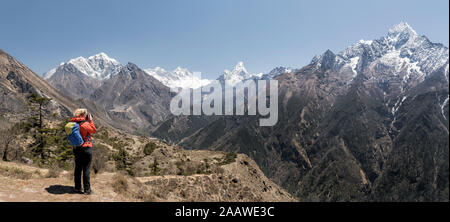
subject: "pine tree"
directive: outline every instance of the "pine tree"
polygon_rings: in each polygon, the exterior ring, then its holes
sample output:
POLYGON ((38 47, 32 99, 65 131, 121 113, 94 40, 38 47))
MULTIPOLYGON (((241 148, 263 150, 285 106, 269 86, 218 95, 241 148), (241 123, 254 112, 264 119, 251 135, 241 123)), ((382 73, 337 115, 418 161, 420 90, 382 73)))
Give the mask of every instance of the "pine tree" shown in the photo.
POLYGON ((45 158, 44 153, 44 149, 43 130, 44 132, 43 125, 43 117, 42 112, 45 107, 52 99, 50 98, 42 97, 35 94, 33 94, 29 97, 29 101, 32 109, 36 112, 37 112, 38 120, 38 125, 37 123, 38 128, 36 136, 37 142, 36 140, 37 146, 35 152, 40 155, 43 160, 45 158))

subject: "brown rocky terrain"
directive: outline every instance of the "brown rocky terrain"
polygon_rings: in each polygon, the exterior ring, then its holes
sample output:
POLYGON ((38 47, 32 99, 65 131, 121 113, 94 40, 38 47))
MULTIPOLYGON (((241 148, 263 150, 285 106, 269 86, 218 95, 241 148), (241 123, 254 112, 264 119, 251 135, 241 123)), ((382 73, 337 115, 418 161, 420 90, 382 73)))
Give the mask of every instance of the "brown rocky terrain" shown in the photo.
MULTIPOLYGON (((92 175, 91 182, 94 193, 90 195, 74 194, 73 189, 72 171, 64 171, 52 175, 51 170, 19 163, 0 161, 0 201, 94 201, 98 202, 123 201, 240 201, 296 201, 293 197, 265 177, 254 162, 245 155, 237 155, 234 162, 218 166, 218 162, 213 162, 211 166, 217 166, 214 173, 203 172, 186 175, 169 174, 165 175, 134 177, 118 172, 104 172, 92 175)), ((174 156, 185 156, 194 162, 203 157, 223 158, 226 154, 208 151, 185 151, 181 149, 172 148, 179 151, 174 156)), ((174 163, 180 160, 170 158, 166 161, 174 163)), ((162 152, 169 151, 168 149, 158 149, 154 152, 162 152)))

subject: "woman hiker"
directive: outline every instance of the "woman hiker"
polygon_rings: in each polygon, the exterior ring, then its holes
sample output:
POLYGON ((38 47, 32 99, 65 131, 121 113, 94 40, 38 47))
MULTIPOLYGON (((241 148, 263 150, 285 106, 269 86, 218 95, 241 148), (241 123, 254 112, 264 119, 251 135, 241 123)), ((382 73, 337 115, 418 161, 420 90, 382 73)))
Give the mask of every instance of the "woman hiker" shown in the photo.
POLYGON ((92 157, 92 151, 93 143, 92 145, 91 134, 96 134, 96 128, 93 122, 92 115, 87 113, 87 109, 77 109, 74 113, 74 117, 72 117, 71 122, 76 122, 79 124, 81 137, 83 138, 83 144, 74 148, 75 162, 74 178, 75 186, 75 193, 83 193, 81 187, 81 175, 83 172, 83 182, 84 194, 91 195, 92 191, 90 187, 90 169, 92 157))

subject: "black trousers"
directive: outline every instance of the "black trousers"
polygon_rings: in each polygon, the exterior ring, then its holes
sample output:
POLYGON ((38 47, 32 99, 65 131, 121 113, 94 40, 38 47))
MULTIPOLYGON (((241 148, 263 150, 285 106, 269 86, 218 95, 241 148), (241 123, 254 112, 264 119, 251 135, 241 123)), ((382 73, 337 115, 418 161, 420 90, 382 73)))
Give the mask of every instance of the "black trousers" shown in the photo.
POLYGON ((83 185, 84 191, 86 191, 90 190, 90 169, 92 157, 92 148, 90 147, 77 147, 74 149, 75 161, 75 168, 74 177, 75 185, 75 189, 80 189, 81 191, 81 176, 83 173, 83 185))

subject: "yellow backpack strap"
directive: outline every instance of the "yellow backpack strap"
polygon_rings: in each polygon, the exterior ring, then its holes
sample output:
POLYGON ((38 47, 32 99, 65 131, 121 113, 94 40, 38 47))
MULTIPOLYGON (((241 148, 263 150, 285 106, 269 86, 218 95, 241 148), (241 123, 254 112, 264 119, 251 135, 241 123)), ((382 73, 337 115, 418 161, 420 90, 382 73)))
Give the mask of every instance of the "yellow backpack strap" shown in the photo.
POLYGON ((67 135, 68 133, 68 135, 72 133, 73 126, 75 125, 75 122, 70 122, 65 125, 65 131, 67 135))

